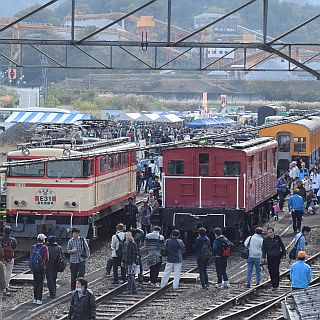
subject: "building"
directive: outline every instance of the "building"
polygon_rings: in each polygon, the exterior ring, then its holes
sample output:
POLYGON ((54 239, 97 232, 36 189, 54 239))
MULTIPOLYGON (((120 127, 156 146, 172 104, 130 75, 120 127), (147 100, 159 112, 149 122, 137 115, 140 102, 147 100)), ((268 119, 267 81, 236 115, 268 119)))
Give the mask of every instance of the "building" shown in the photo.
MULTIPOLYGON (((235 17, 228 17, 215 24, 209 28, 208 27, 209 31, 214 32, 218 34, 233 34, 237 33, 237 18, 235 17)), ((195 16, 194 19, 194 29, 197 29, 202 27, 222 17, 224 15, 219 14, 209 13, 203 13, 203 14, 195 16)))

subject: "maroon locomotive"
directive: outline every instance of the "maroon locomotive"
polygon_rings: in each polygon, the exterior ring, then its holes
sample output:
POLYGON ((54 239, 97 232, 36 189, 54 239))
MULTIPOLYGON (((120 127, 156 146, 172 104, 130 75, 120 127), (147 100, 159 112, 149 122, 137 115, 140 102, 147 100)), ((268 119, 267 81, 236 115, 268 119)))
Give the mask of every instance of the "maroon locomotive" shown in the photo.
POLYGON ((214 227, 222 227, 227 235, 236 240, 242 238, 248 230, 253 228, 269 216, 271 199, 276 195, 276 164, 277 142, 271 138, 258 138, 239 143, 229 144, 223 143, 203 146, 193 145, 169 149, 163 152, 164 175, 163 180, 163 201, 162 218, 164 227, 167 231, 174 228, 184 231, 196 231, 199 226, 204 226, 210 229, 214 227))

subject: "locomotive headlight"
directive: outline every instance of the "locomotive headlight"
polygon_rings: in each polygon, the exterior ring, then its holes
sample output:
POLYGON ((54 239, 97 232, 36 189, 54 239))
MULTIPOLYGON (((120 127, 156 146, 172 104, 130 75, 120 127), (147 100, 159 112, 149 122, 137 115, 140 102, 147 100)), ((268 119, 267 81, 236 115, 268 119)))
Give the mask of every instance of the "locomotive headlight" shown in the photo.
POLYGON ((64 205, 67 207, 70 207, 71 205, 72 204, 68 201, 65 201, 64 205))
POLYGON ((14 203, 14 205, 18 206, 19 205, 19 201, 17 200, 15 200, 14 203))
POLYGON ((71 155, 71 151, 68 149, 64 149, 63 152, 63 156, 69 157, 71 155))
POLYGON ((26 206, 27 205, 27 201, 23 200, 21 200, 20 205, 22 206, 26 206))
POLYGON ((73 207, 76 207, 77 206, 77 202, 73 201, 72 204, 73 207))
POLYGON ((28 156, 30 154, 30 150, 27 148, 23 148, 22 150, 22 154, 26 156, 28 156))

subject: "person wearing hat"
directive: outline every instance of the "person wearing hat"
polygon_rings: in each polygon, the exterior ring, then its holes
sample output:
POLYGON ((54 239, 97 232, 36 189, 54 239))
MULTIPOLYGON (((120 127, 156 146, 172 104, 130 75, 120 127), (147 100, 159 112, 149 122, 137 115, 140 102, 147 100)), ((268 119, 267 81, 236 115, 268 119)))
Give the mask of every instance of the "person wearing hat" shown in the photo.
POLYGON ((294 193, 290 198, 288 202, 288 208, 290 213, 291 211, 293 228, 294 232, 301 231, 301 223, 303 215, 304 209, 304 203, 303 198, 299 195, 300 189, 294 189, 294 193))
POLYGON ((61 246, 57 244, 55 235, 50 235, 47 240, 47 245, 49 252, 49 259, 48 263, 46 267, 46 274, 47 284, 49 291, 48 299, 49 298, 55 298, 56 296, 56 282, 58 270, 57 269, 57 262, 61 254, 63 254, 63 251, 61 246))
POLYGON ((297 168, 297 164, 294 160, 290 165, 289 176, 292 182, 295 178, 299 177, 297 178, 299 178, 300 171, 298 167, 297 168))
POLYGON ((80 230, 77 226, 72 229, 72 238, 68 242, 67 246, 67 250, 70 255, 70 260, 71 282, 71 291, 75 290, 76 286, 76 279, 79 277, 84 277, 85 273, 85 265, 86 259, 90 257, 90 250, 87 242, 85 238, 80 236, 80 230))
POLYGON ((312 278, 312 271, 310 266, 306 263, 305 264, 305 260, 307 256, 305 251, 299 251, 298 254, 298 261, 292 264, 290 268, 290 277, 292 288, 292 290, 306 289, 308 288, 312 278))
POLYGON ((42 301, 43 285, 45 273, 45 269, 49 259, 49 254, 48 247, 44 243, 47 237, 43 234, 38 234, 37 239, 37 244, 33 245, 30 256, 30 267, 33 273, 33 277, 34 281, 33 283, 34 291, 34 298, 33 303, 36 304, 41 305, 42 301), (41 256, 41 259, 38 257, 41 256))
POLYGON ((124 218, 123 220, 126 226, 126 230, 128 231, 132 228, 137 228, 137 216, 139 212, 137 207, 134 203, 134 201, 133 197, 130 196, 128 199, 128 204, 125 206, 124 211, 124 218))
POLYGON ((144 232, 146 234, 151 232, 151 219, 150 221, 151 215, 151 208, 148 203, 149 199, 148 198, 144 198, 143 200, 143 204, 140 209, 139 214, 139 219, 141 226, 141 228, 144 232))
POLYGON ((6 282, 6 286, 5 293, 6 295, 10 295, 9 289, 9 285, 11 277, 14 264, 14 257, 15 251, 17 247, 17 240, 9 234, 11 234, 11 228, 10 226, 6 226, 3 231, 4 235, 1 241, 1 246, 3 250, 3 261, 5 266, 6 282))
POLYGON ((125 268, 121 265, 122 257, 122 253, 123 255, 122 249, 124 246, 125 237, 124 230, 124 225, 120 222, 116 227, 116 233, 112 236, 111 243, 112 254, 113 266, 113 284, 119 284, 118 269, 119 266, 121 266, 121 276, 123 283, 125 280, 126 276, 126 272, 125 268))

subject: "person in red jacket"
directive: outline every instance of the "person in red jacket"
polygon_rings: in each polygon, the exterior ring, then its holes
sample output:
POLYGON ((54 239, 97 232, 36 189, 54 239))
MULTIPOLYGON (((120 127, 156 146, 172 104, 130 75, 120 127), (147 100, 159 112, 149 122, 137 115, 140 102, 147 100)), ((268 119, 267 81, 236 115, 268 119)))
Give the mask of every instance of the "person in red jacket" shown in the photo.
POLYGON ((37 244, 33 245, 30 256, 30 267, 33 273, 33 277, 34 281, 33 285, 34 289, 34 298, 33 303, 41 306, 42 302, 43 285, 44 279, 46 266, 49 260, 49 254, 48 247, 44 243, 47 237, 43 234, 38 234, 37 239, 37 244))

